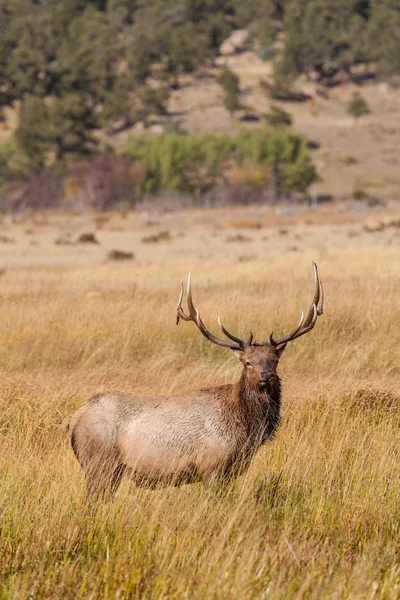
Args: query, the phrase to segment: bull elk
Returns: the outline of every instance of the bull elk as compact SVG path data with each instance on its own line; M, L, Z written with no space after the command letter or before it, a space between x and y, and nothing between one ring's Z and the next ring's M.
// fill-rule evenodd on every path
M286 336L276 339L271 332L268 342L255 343L251 333L246 341L231 334L218 318L220 328L227 339L216 338L206 327L192 299L190 273L187 288L188 315L182 308L184 289L182 285L177 311L177 321L192 321L206 339L219 346L231 349L244 366L238 382L181 394L176 396L149 396L111 392L94 395L75 415L70 426L72 448L86 476L89 495L116 490L125 471L129 471L138 486L153 487L212 480L229 476L234 477L246 470L257 449L272 437L279 424L281 402L280 381L277 371L278 362L287 344L312 330L318 318L323 312L323 289L318 277L317 267L314 262L315 289L311 306L305 319L303 313L297 327Z

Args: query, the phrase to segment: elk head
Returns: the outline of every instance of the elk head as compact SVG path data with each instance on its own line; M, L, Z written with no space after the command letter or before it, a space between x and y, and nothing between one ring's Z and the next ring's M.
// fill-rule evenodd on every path
M276 372L279 360L288 342L294 340L312 330L319 316L323 314L323 306L324 296L322 283L319 281L317 266L313 263L315 283L315 289L313 299L305 321L303 312L298 325L290 334L278 339L274 339L272 331L268 341L260 343L253 342L253 335L251 331L248 340L243 340L231 334L223 325L219 316L218 321L220 329L228 339L220 339L209 332L201 318L198 310L194 306L191 289L191 274L189 273L187 288L187 302L189 314L185 314L181 306L184 292L184 288L182 283L177 310L177 326L180 319L187 321L193 321L206 339L220 346L230 348L244 365L248 382L255 387L262 389L272 387L277 377Z

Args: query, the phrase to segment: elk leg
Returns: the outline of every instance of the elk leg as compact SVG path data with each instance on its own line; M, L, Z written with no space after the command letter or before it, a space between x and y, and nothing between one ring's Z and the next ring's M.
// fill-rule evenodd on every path
M117 490L120 484L125 467L125 465L119 462L114 458L108 458L108 460L101 460L93 462L87 470L86 468L87 488L88 496L91 498L100 498L104 499L107 496L112 496Z

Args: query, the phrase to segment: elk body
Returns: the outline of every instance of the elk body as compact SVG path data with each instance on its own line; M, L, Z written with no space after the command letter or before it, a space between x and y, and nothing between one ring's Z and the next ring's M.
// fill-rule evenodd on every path
M277 374L278 362L287 343L310 331L323 311L323 289L318 277L317 267L314 263L315 289L312 303L305 321L302 314L298 327L287 336L277 339L271 334L268 342L255 343L252 335L245 341L229 333L218 318L220 328L228 339L219 339L208 331L193 304L189 274L187 293L188 315L182 310L183 285L177 309L177 320L192 321L209 341L232 350L244 366L238 383L194 391L175 396L149 396L112 392L95 395L74 415L70 426L72 448L86 475L89 495L116 490L125 471L129 471L138 486L153 487L211 480L222 477L235 476L247 469L257 449L272 437L279 424L281 401L280 380Z

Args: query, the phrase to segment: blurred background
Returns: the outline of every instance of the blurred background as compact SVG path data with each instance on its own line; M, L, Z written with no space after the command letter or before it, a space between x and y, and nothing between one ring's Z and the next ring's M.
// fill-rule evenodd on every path
M247 3L240 0L113 0L105 1L0 0L0 208L5 212L54 207L109 209L123 206L130 209L144 202L171 207L228 205L305 200L312 202L342 200L373 208L398 199L400 141L400 4L389 0L256 0Z

